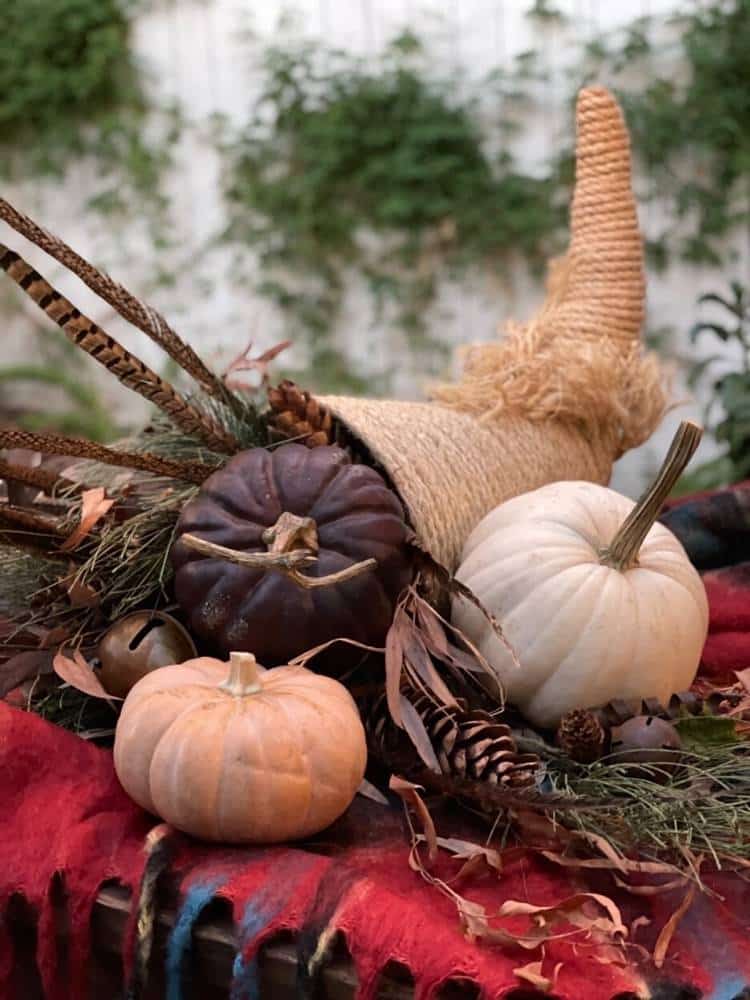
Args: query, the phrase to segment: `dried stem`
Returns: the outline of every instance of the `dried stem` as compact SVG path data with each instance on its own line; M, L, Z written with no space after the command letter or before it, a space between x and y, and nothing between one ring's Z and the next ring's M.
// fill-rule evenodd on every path
M139 300L106 273L93 266L59 238L41 227L28 216L18 210L5 199L0 198L0 217L14 229L78 276L83 282L122 316L152 339L211 395L232 406L233 397L219 377L209 370L197 354L173 329L158 311Z
M659 514L666 499L699 445L703 428L690 421L683 421L673 439L666 457L654 482L639 499L610 544L600 554L601 563L624 572L637 565L640 548Z
M222 559L252 570L271 570L279 572L287 576L304 589L312 589L342 583L376 567L377 561L371 558L355 564L335 573L316 578L307 576L299 572L300 568L309 566L316 562L317 558L316 554L308 549L301 548L286 552L242 552L213 543L191 534L181 535L180 541L190 548L210 557Z
M162 458L152 454L119 451L88 440L47 433L38 433L11 428L0 428L0 448L20 448L45 453L85 459L103 464L133 469L180 480L200 484L216 470L214 466L198 462L180 462Z
M21 257L0 243L0 266L49 317L60 326L70 341L110 371L123 385L139 394L167 414L182 431L200 437L212 450L232 453L239 450L239 445L235 438L208 416L200 412L169 384L78 310Z

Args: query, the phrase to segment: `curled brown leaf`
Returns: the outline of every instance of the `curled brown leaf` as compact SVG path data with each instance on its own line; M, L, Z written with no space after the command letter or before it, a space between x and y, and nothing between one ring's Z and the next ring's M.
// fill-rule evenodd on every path
M672 914L659 933L653 955L654 966L659 969L663 966L670 944L680 922L690 908L697 892L696 884L690 884L680 904Z
M124 699L111 695L105 690L95 672L82 655L79 650L75 650L72 659L64 655L61 650L54 656L53 665L55 673L63 680L78 690L92 697L107 700L111 704Z
M434 823L428 810L420 795L421 787L395 775L392 775L389 782L389 788L401 798L406 808L413 808L419 820L422 832L427 847L429 863L433 863L437 856L438 848Z
M61 551L70 551L76 548L90 532L96 524L110 509L116 503L115 499L107 499L103 488L99 487L87 490L81 495L81 509L79 523L68 537L59 547Z

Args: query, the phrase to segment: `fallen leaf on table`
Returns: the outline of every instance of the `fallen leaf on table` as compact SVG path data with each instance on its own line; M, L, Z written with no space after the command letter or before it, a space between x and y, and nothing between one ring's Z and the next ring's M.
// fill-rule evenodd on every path
M543 961L539 960L520 967L513 970L514 975L546 993L555 987L556 982L562 962L557 963L554 968L551 976L545 976L542 972Z
M545 928L563 922L567 922L598 938L620 941L627 939L628 930L624 923L619 909L612 899L601 894L584 892L578 892L552 905L541 906L517 900L507 900L501 906L498 912L498 916L526 916L539 927Z
M656 968L661 968L664 963L673 936L680 922L691 906L697 890L696 884L691 884L688 889L681 903L673 913L660 932L654 949L653 960Z

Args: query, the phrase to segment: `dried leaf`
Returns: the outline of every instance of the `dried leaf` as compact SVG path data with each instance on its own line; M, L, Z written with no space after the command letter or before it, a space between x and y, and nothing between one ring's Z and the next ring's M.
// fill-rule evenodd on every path
M688 889L682 901L661 930L658 936L653 955L654 966L661 968L664 963L672 938L682 918L686 914L693 902L697 889L696 884L691 884Z
M547 906L539 906L517 900L508 900L503 903L498 912L500 916L527 916L538 926L545 927L564 920L588 932L614 940L625 940L629 932L623 922L619 907L608 897L598 893L578 892L555 904ZM607 916L602 918L601 913L592 916L592 904L604 911Z
M39 641L39 647L45 649L50 649L58 645L70 637L70 629L66 626L61 625L51 629L43 629L40 634ZM29 631L35 631L32 627Z
M371 783L366 779L363 778L357 791L358 794L375 802L381 805L389 806L388 799Z
M436 670L423 640L417 629L416 625L408 616L403 608L399 608L395 615L400 627L399 634L402 644L405 658L418 675L423 683L444 705L454 708L458 707L458 703Z
M253 371L258 373L262 385L267 383L269 378L268 366L277 356L292 345L292 340L285 340L271 347L254 358L250 358L249 353L254 345L252 339L248 345L229 365L222 379L229 389L242 388L241 380L231 377L242 371Z
M0 698L4 698L8 693L26 681L43 674L52 672L52 656L50 651L33 650L16 654L0 665Z
M72 659L59 652L54 656L53 665L55 673L63 680L78 690L92 697L105 699L111 703L124 699L109 694L104 688L93 670L83 657L79 650L75 650Z
M423 721L412 704L401 692L399 698L400 710L403 727L422 761L429 769L437 773L441 773L440 765Z
M638 930L642 927L650 926L652 922L650 918L642 914L635 918L630 925L630 932L631 940L635 938Z
M398 619L394 618L386 637L385 650L386 695L389 712L394 723L401 728L405 728L401 715L400 694L401 676L403 664L403 645L401 639L401 627Z
M560 866L578 869L603 870L613 870L626 874L635 873L679 876L680 872L676 867L664 862L642 862L618 856L601 858L580 858L561 854L557 852L542 850L539 855Z
M411 806L417 814L428 851L428 859L432 864L437 856L438 849L436 833L432 818L420 795L421 787L394 775L390 777L389 788L400 796L406 807Z
M677 888L684 886L689 876L686 874L666 882L654 885L653 884L641 885L633 885L615 876L615 882L617 886L626 890L631 894L646 897L651 897L665 893Z
M100 597L97 591L89 585L84 583L80 580L74 579L66 590L72 607L96 608L100 602Z
M469 860L476 857L482 858L489 868L499 872L503 871L503 866L500 853L496 850L487 846L456 838L449 838L437 837L438 846L448 851L456 858Z
M509 948L519 947L529 950L534 950L542 946L546 936L541 930L533 929L529 934L517 934L502 928L490 926L489 919L485 907L478 903L469 900L457 894L453 894L463 929L466 936L472 941L480 939Z
M422 629L429 648L441 658L449 654L449 643L439 618L430 604L420 597L416 603L417 619Z
M85 538L96 524L110 509L116 503L115 499L107 499L103 488L99 487L87 490L81 495L81 511L79 524L65 541L59 547L61 551L70 551L76 548L81 541Z
M546 993L553 987L553 980L547 977L542 974L542 967L543 963L540 959L539 961L532 962L513 970L514 975Z

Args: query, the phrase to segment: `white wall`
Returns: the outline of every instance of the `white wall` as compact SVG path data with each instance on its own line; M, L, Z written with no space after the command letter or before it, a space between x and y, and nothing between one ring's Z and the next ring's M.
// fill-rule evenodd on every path
M191 123L176 151L176 165L170 181L173 249L168 262L182 271L177 288L157 288L148 296L210 363L220 368L253 337L259 350L279 340L284 335L284 319L268 302L254 295L251 282L240 287L230 277L231 249L205 249L223 222L217 159L204 135L210 116L218 111L241 123L257 90L260 67L237 33L251 20L260 44L273 38L280 11L288 7L279 0L170 0L153 4L137 21L135 43L157 98L176 98ZM308 33L365 56L374 53L403 26L429 29L437 71L458 66L471 80L499 65L510 65L514 56L540 38L524 15L531 0L301 0L294 5ZM9 198L66 239L82 254L106 267L135 292L144 294L151 284L154 256L143 227L136 218L122 231L108 231L105 219L82 211L95 182L90 168L78 165L61 184L20 183L6 193ZM558 0L557 6L569 16L569 24L547 28L541 38L556 75L539 92L541 105L518 149L527 168L543 162L574 127L564 102L567 90L561 75L581 39L641 15L680 10L679 0ZM492 338L507 317L526 318L541 297L541 287L520 269L504 285L481 277L457 287L444 288L432 313L432 330L454 345ZM369 302L363 289L351 284L336 335L357 363L377 372L404 350L397 330L372 325ZM669 324L685 332L694 320L696 294L721 283L717 273L679 266L649 281L649 326ZM0 240L23 252L81 308L157 368L164 362L157 348L129 328L77 281L0 224ZM651 443L622 460L616 473L615 484L631 494L638 491L661 454L679 417L698 410L684 407L669 416ZM0 361L25 355L29 329L11 313L0 350ZM109 387L114 407L127 419L143 414L138 400L122 389ZM407 396L420 392L420 373L400 364L394 391ZM647 233L662 223L657 205L641 210L642 226ZM748 273L748 248L745 240L738 242L737 276ZM700 455L707 457L711 446L704 444ZM31 304L22 308L36 320Z

